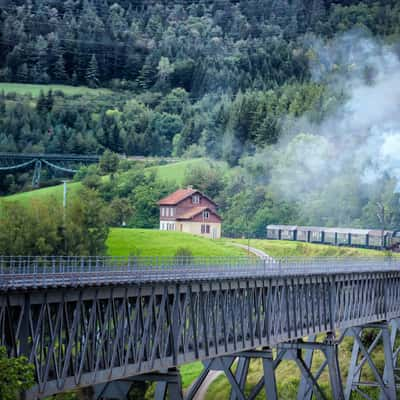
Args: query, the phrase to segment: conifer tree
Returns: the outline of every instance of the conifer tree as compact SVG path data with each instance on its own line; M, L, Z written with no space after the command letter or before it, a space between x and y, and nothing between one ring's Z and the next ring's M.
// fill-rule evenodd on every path
M75 70L74 70L72 74L71 81L72 85L77 86L78 84L78 76Z
M36 104L36 110L37 108L38 113L43 113L46 111L47 107L47 102L46 97L44 94L43 90L41 90Z
M67 79L67 75L65 70L64 59L62 55L60 54L58 57L54 67L54 71L55 79L59 82L65 82Z
M29 74L28 67L26 63L24 63L18 68L17 73L17 78L19 82L27 82L29 78Z
M86 73L86 81L88 85L88 86L93 88L97 87L99 83L98 74L98 64L96 58L97 57L93 54L89 63Z

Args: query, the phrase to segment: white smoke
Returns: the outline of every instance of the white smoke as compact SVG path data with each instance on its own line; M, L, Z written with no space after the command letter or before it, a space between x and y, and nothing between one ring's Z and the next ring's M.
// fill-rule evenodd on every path
M400 61L392 47L366 36L364 32L354 31L343 35L327 43L309 36L311 68L313 79L317 82L328 84L333 92L338 94L345 92L346 100L336 111L319 124L312 123L306 118L291 123L287 135L276 148L275 163L271 168L271 183L278 188L279 193L290 200L303 199L306 208L307 198L316 198L323 191L339 198L347 196L339 190L350 190L339 183L342 178L357 185L373 185L385 178L394 178L397 182L396 190L400 191Z

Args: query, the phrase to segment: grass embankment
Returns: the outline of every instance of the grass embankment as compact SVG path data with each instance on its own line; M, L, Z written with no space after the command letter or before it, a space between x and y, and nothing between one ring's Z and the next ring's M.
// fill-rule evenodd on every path
M363 257L384 256L387 254L383 251L368 249L339 246L327 245L308 243L304 243L292 241L266 240L260 239L250 239L250 246L259 249L263 251L272 257L278 258L285 257L336 257L348 257L346 256ZM243 244L247 246L248 242L246 239L226 239L224 240Z
M156 171L157 176L160 180L171 181L176 182L179 186L184 181L185 172L187 167L196 167L208 164L208 160L201 158L197 159L193 159L185 160L174 163L164 165L160 166L149 167L148 170L151 171Z
M63 184L39 189L15 194L7 196L0 197L0 200L4 200L12 202L19 202L24 205L29 205L33 201L39 201L43 202L47 201L52 198L54 198L62 203L63 195ZM74 195L81 186L82 186L80 182L72 182L67 184L68 187L67 192L68 199L69 198Z
M212 240L180 232L152 230L148 229L140 229L112 228L107 242L108 254L115 256L126 256L130 255L149 256L174 256L177 250L183 247L191 251L194 256L241 256L246 255L246 252L229 244L223 240Z
M37 98L42 90L46 94L49 90L56 91L62 91L66 95L80 95L84 94L97 95L111 93L111 90L107 89L93 89L88 87L82 86L74 86L51 84L34 84L12 83L6 83L2 82L0 85L0 93L2 90L6 94L11 93L15 93L19 95L30 95Z

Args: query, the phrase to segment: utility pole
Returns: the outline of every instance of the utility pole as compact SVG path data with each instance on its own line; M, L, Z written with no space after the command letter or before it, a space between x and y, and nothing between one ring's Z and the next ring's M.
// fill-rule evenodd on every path
M65 223L66 216L67 198L67 184L68 180L63 180L63 209L64 225Z
M67 248L66 229L66 218L67 198L67 184L68 180L63 180L63 224L64 245L65 255L67 252Z
M385 221L385 207L383 203L384 202L378 201L377 204L378 211L377 213L377 217L381 225L381 243L382 249L384 246L384 241Z

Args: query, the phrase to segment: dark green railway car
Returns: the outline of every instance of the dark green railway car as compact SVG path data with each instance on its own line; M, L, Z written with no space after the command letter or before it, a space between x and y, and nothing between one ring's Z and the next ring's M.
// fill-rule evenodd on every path
M288 240L335 245L340 246L348 246L369 248L378 249L391 249L395 251L400 251L400 231L377 230L346 228L335 228L288 225L268 225L266 231L267 235L267 239Z

